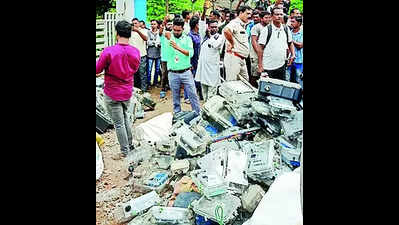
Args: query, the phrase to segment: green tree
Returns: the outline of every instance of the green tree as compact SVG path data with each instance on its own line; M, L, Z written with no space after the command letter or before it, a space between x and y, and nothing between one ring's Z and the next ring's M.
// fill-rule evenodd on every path
M104 13L107 12L116 12L116 0L96 0L96 17L97 19L101 19L104 17Z
M299 12L303 12L303 0L291 0L291 2L290 9L297 8L301 11Z
M192 0L169 0L169 14L180 14L184 10L194 11L198 11L202 12L203 10L204 0L197 0L193 5ZM161 20L165 17L166 13L166 1L164 0L147 0L147 20L149 21L153 19L157 20Z

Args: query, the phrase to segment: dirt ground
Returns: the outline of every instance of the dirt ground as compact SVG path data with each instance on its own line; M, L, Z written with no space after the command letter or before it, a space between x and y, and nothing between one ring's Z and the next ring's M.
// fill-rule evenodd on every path
M125 160L114 160L110 157L120 152L119 146L114 129L110 129L105 133L101 135L105 142L101 149L104 165L104 170L102 175L99 180L96 181L96 225L114 225L119 224L114 217L113 214L115 207L118 203L125 202L131 199L139 196L139 194L134 192L130 184L124 178L128 176L127 166ZM145 115L143 119L137 119L133 124L133 129L140 124L166 112L172 112L173 108L172 104L171 91L167 91L166 97L160 100L160 88L152 88L150 91L152 98L156 103L155 110L151 111L145 111ZM191 111L191 105L184 103L183 99L181 99L182 111ZM203 101L201 101L201 106L203 105Z

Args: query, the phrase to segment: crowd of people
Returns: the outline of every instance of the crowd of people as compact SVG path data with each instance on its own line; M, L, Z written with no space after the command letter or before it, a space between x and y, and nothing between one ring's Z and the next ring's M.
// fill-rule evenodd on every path
M207 101L215 92L215 88L221 81L244 79L257 89L259 77L264 76L299 83L303 90L303 15L297 7L290 9L290 0L276 0L274 4L267 0L258 0L254 9L246 5L240 0L235 10L223 9L213 9L207 17L208 6L205 2L202 14L198 12L183 11L179 14L167 15L163 21L151 20L150 28L146 27L145 22L133 17L131 23L124 21L118 22L116 26L118 44L104 49L96 65L97 75L105 69L105 82L104 93L108 98L106 103L115 125L118 140L121 145L122 156L126 155L128 150L132 148L131 133L126 116L126 108L132 94L132 83L145 92L154 87L162 88L162 91L171 91L173 104L173 113L181 112L181 97L183 88L184 102L191 104L192 110L200 114L200 101Z

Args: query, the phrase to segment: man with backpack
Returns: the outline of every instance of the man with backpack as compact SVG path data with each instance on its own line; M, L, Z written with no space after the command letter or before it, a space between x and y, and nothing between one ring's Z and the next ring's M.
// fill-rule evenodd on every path
M252 47L250 52L251 60L251 74L249 82L250 81L251 85L255 87L257 89L258 85L256 81L259 77L258 70L257 72L258 62L258 39L260 34L264 27L268 25L270 22L271 16L270 18L270 13L266 11L262 11L260 14L260 23L256 24L251 30L251 43Z
M290 30L286 25L280 24L283 16L283 10L280 8L273 8L271 11L272 19L272 23L268 25L262 30L258 40L259 47L258 50L258 62L259 60L258 68L258 72L261 73L266 72L267 76L278 79L285 80L286 66L290 66L295 58L295 48L293 44L292 35ZM287 64L286 60L287 56L287 48L290 52L290 57Z

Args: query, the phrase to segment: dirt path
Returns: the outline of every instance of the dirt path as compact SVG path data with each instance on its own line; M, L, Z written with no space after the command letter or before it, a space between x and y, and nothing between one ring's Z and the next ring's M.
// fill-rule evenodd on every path
M120 151L119 146L114 129L110 129L105 133L101 135L104 139L105 143L101 148L104 162L104 170L102 176L96 183L96 225L114 225L118 224L113 216L113 214L116 204L121 202L125 202L133 198L138 197L139 193L134 193L127 180L123 179L128 176L127 165L123 160L113 160L111 157ZM146 111L143 119L136 120L133 125L133 129L140 124L166 112L172 112L173 108L172 105L171 90L168 91L165 98L160 99L160 88L153 88L150 92L153 100L157 103L154 111ZM191 106L182 101L182 110L185 111L191 110Z

